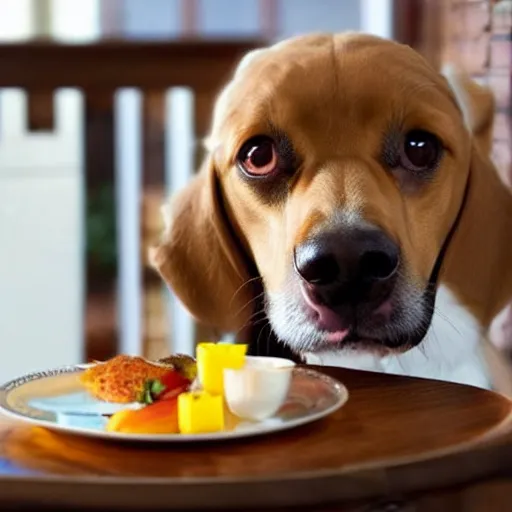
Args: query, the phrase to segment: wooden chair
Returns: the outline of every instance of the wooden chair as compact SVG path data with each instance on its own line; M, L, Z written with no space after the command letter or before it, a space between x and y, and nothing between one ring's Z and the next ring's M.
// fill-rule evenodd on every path
M145 255L148 244L159 234L160 222L159 209L166 193L172 192L188 180L201 157L200 142L209 128L210 114L215 96L241 56L262 43L258 41L206 41L190 40L170 42L103 42L73 45L46 42L0 45L0 87L21 89L26 92L26 145L16 151L20 159L30 156L34 166L41 164L39 151L30 149L38 137L54 138L59 129L57 91L70 88L81 92L81 126L75 127L73 133L82 140L63 144L69 150L84 154L82 163L77 156L75 164L82 167L83 188L86 192L86 226L87 249L85 287L85 349L79 348L68 359L76 358L83 349L86 359L103 359L121 351L141 351L150 357L157 352L168 351L166 325L161 321L167 308L161 289L161 281L146 265ZM189 168L182 167L177 176L173 167L171 183L165 177L169 168L166 150L172 104L167 93L177 87L185 88L192 99L193 154ZM131 180L132 186L139 159L141 167L141 179L130 200L122 196L117 198L133 213L121 222L115 218L115 192L122 180ZM117 236L117 260L102 265L91 249L92 228L98 223L102 228L101 244L106 250ZM179 316L171 321L190 337L181 341L180 347L188 346L193 350L193 340L201 334L201 326L191 326L187 315L182 310L174 308ZM122 156L117 149L128 115L132 115L140 107L140 125ZM132 331L123 334L124 346L120 346L120 330L127 315L133 314L134 308L140 310L140 321ZM13 150L12 142L0 135L0 164L5 153ZM75 292L75 299L81 295L81 283L74 282L67 287ZM33 343L44 344L52 333L46 332ZM131 95L132 114L121 107ZM75 254L75 274L79 272L82 255ZM81 336L78 331L69 344L79 344ZM35 311L27 311L25 318L29 324ZM79 199L74 198L75 213L80 211ZM60 301L62 297L48 296L47 301ZM140 211L132 206L140 199ZM142 347L135 346L142 337ZM75 319L75 326L80 325L80 319ZM124 96L118 92L128 89ZM139 153L132 148L138 144ZM122 209L120 215L129 215ZM118 326L118 313L122 322Z

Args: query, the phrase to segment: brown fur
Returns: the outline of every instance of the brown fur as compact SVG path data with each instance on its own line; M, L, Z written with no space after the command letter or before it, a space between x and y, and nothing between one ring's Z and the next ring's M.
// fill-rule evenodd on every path
M502 183L490 158L492 142L495 100L489 90L470 80L466 75L450 70L447 75L453 89L459 98L467 122L474 136L474 145L472 149L469 191L468 198L459 226L445 260L442 278L485 327L489 326L493 319L512 299L512 198L509 191Z
M443 242L464 203L460 223L446 256L440 277L486 326L512 296L512 201L488 157L491 145L493 98L486 90L463 78L458 80L459 94L425 60L408 47L369 36L346 34L305 36L262 52L240 69L217 105L210 141L211 151L199 176L173 200L172 223L152 256L154 266L198 320L222 330L235 331L250 322L254 292L249 281L254 266L268 291L281 290L289 273L293 248L336 211L358 212L367 220L384 229L401 244L408 278L419 286L425 286ZM304 157L300 172L287 189L285 200L263 201L261 195L241 179L233 162L238 149L251 136L268 132L271 125L290 135L296 150ZM447 149L433 180L419 183L403 175L385 172L378 159L382 138L394 121L402 129L424 128L441 136ZM462 203L468 185L467 200Z

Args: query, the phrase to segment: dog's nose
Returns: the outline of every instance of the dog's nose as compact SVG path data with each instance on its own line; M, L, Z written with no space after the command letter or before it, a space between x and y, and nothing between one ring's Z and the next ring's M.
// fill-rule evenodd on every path
M296 247L294 257L295 270L322 301L327 305L340 302L355 302L379 298L388 291L397 274L400 252L398 246L381 229L366 228L323 233Z

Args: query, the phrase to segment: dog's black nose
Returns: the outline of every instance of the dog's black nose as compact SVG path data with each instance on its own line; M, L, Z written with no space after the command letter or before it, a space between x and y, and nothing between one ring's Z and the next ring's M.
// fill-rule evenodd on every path
M399 263L400 252L398 246L381 230L374 228L365 228L321 233L295 248L294 259L296 271L322 301L329 306L345 302L358 302L370 300L384 299L389 293L395 280Z

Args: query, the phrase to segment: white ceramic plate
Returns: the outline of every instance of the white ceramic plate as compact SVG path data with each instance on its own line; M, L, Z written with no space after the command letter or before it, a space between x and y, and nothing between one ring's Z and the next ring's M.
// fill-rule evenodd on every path
M317 371L301 368L294 368L292 381L286 402L274 417L260 422L246 422L231 420L227 430L218 433L189 435L175 434L127 434L106 432L104 428L109 415L120 409L127 408L126 404L114 404L102 402L94 399L85 391L78 377L85 367L79 365L29 374L9 382L0 388L0 411L16 419L53 430L79 435L114 440L156 442L173 442L212 441L255 436L286 430L318 420L331 414L344 405L348 398L348 391L341 383ZM127 407L141 407L134 404Z

